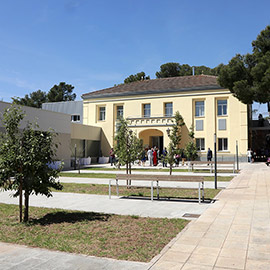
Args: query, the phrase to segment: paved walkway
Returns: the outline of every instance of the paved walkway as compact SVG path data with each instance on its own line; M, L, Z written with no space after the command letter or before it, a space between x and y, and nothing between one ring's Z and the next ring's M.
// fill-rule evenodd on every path
M110 179L94 178L74 177L59 177L60 181L60 182L67 183L74 183L95 184L104 184L108 185L110 180L115 180L114 178ZM177 182L169 181L171 182L160 181L158 186L165 187L171 187L192 188L198 188L198 183L186 182ZM139 181L133 180L132 183L133 185L150 187L150 182L148 181ZM205 181L204 183L206 188L214 189L214 181ZM218 181L218 188L226 188L229 184L229 182L222 181ZM124 180L119 180L119 185L124 184L127 182ZM114 181L111 183L115 184L115 182Z
M210 208L206 210L200 218L190 224L184 232L179 235L177 240L170 247L166 247L158 261L150 267L151 270L180 269L184 270L193 269L215 270L236 269L257 270L261 269L270 270L270 168L263 164L247 164L241 174L234 179L226 190L222 191L218 198L219 200Z
M121 170L116 170L118 169L112 170L88 170L84 169L86 170L80 170L80 173L93 173L116 174L125 174L126 172L127 171ZM211 173L207 171L203 172L193 173L195 172L189 172L173 171L173 175L187 175L206 176L214 176L214 173ZM134 170L133 169L132 174L154 174L165 175L169 175L169 172L163 171L159 171L156 169L157 171L149 171L145 170L145 171L138 170ZM239 174L235 173L231 173L225 172L227 173L218 173L219 176L235 176ZM68 171L63 171L63 173L78 173L78 170L70 170ZM152 167L149 167L149 169L152 169Z
M99 258L91 256L88 256L48 250L39 248L31 248L21 245L17 245L2 243L0 241L0 270L16 270L14 269L22 270L145 270L149 268L149 263L134 262L126 261L121 261L112 259L104 258Z
M58 208L62 209L104 213L126 215L136 215L146 217L169 218L181 218L186 213L196 214L200 215L212 204L208 203L203 203L199 205L197 201L191 202L160 200L159 201L155 200L153 202L149 199L131 199L114 196L110 200L108 196L102 195L78 194L58 192L54 192L52 197L48 198L44 196L36 196L34 195L30 197L30 205L38 207ZM14 198L10 196L11 192L0 192L0 202L10 204L18 204L18 198Z

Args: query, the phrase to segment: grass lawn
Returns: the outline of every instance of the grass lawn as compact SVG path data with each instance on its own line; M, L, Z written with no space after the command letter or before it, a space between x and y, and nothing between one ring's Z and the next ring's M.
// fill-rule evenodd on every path
M93 194L104 195L108 195L108 185L92 184L88 184L66 183L62 183L64 189L60 192L76 193ZM164 197L177 198L185 199L198 198L198 189L172 189L167 188L165 189L160 189L160 197ZM129 189L125 187L120 187L119 192L120 196L132 196L149 197L151 196L151 192L150 188L139 188L133 187ZM214 190L216 189L205 189L205 199L213 199L220 191L220 189ZM112 187L112 195L116 195L116 187ZM154 196L156 196L156 189L154 189Z
M178 219L144 218L136 216L122 216L88 212L70 211L44 208L30 207L30 221L26 224L18 222L18 206L5 204L0 204L0 241L19 244L23 244L29 246L82 254L126 260L149 262L155 255L159 254L163 247L183 229L189 221Z
M75 173L68 173L62 172L58 175L66 177L72 177L89 178L96 178L115 179L116 175L116 173L80 173L80 174L73 172ZM220 181L230 181L234 178L230 176L218 176L217 180ZM214 176L206 176L204 177L205 181L214 181Z

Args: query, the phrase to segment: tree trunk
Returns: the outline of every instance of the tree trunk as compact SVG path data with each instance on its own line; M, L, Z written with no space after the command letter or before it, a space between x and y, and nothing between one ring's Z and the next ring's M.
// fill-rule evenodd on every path
M126 174L128 174L128 163L126 163ZM129 184L128 178L126 182L127 187L128 189L128 182Z
M129 174L131 174L131 163L129 163ZM131 180L129 180L129 186L132 186L131 185ZM130 188L131 188L132 187L130 187Z
M24 222L27 222L29 218L29 194L27 190L25 190L25 195L24 193L25 198L24 207L25 205L24 212Z
M19 192L19 221L22 222L22 217L23 213L22 215L23 209L22 203L23 191L23 183L22 178L20 175L20 179Z
M129 163L129 174L131 174L131 163Z
M170 175L172 175L172 164L170 164Z

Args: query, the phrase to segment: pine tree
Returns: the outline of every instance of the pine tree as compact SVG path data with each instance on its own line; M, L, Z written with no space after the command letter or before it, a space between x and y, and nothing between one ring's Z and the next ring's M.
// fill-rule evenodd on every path
M184 126L185 125L183 117L180 114L178 110L175 114L174 119L174 124L172 128L168 133L168 134L170 141L170 142L167 149L168 152L166 157L166 161L169 163L170 167L170 176L172 173L172 169L173 165L175 162L175 157L176 155L180 155L181 151L180 146L181 136L182 126Z

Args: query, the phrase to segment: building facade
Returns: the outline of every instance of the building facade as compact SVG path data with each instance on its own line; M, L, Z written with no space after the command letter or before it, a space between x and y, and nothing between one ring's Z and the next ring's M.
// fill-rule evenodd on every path
M230 91L219 86L215 76L200 75L198 76L191 76L167 78L148 80L119 85L114 87L92 92L82 95L83 101L83 124L88 125L101 127L101 150L103 155L108 155L110 148L115 144L114 137L116 132L118 120L121 117L128 119L130 128L136 132L138 137L142 139L145 147L151 147L156 146L162 149L168 145L169 141L167 132L173 124L173 116L177 110L185 120L185 125L182 129L182 134L181 147L184 148L188 141L188 133L191 126L194 127L196 143L201 159L205 158L208 147L213 150L214 144L214 134L216 134L217 141L218 159L231 160L236 156L236 144L238 144L238 152L239 156L245 158L248 145L248 109L246 105L242 103L233 96Z
M96 126L94 127L72 122L69 114L61 113L53 111L39 109L25 106L20 106L25 115L20 127L21 129L25 128L28 122L38 124L40 130L45 131L51 130L51 131L56 133L55 141L58 145L55 159L63 162L65 170L66 169L70 168L75 155L75 144L76 146L76 158L82 158L91 157L93 162L95 162L95 157L99 156L101 128ZM0 114L3 113L6 108L11 106L12 104L0 101ZM4 128L0 120L0 132L4 132Z

